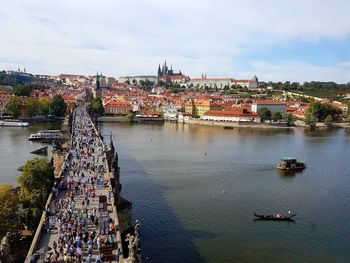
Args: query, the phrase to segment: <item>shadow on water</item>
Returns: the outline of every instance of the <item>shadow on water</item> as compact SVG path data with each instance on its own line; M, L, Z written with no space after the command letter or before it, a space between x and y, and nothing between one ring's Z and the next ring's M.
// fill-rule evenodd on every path
M277 224L279 223L282 224L294 224L297 222L293 219L286 220L280 221L269 221L259 218L255 218L254 220L253 218L253 223L256 223L261 222L259 223L266 222L264 223L269 222Z
M119 164L121 171L121 182L123 186L122 196L126 198L133 203L133 220L139 219L141 223L141 235L142 257L142 262L194 262L205 262L198 252L194 244L194 239L212 239L216 236L206 232L201 232L186 230L177 217L175 212L170 206L165 197L166 188L152 182L151 176L145 171L141 163L136 160L121 147L116 146L119 156ZM114 138L114 142L117 142L117 138Z
M281 170L277 169L278 172L281 178L288 179L290 179L296 176L296 175L303 174L304 171L302 170Z

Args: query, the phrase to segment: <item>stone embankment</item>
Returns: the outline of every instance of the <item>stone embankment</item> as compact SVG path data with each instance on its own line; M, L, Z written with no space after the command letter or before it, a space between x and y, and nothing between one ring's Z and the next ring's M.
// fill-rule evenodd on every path
M199 125L210 126L219 126L224 127L241 128L239 127L248 128L253 128L272 129L288 129L293 128L285 125L286 124L276 124L260 123L256 123L236 122L227 122L211 121L196 119L189 119L184 122L184 123L189 124Z

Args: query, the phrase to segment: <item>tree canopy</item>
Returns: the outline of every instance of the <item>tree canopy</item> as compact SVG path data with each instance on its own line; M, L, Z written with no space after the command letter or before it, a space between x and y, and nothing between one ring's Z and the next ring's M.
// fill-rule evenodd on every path
M30 96L31 92L30 86L29 88L27 85L20 84L16 86L15 86L13 90L13 94L17 96Z
M18 118L20 116L21 112L22 105L20 100L19 98L15 96L10 99L6 107L7 111L15 118Z
M91 103L91 112L98 115L102 115L104 113L104 109L102 101L102 98L101 97L97 97L93 99Z
M275 122L276 122L282 119L282 114L279 112L273 112L271 116L272 120Z
M51 112L51 114L57 117L63 117L66 111L66 105L64 101L64 100L61 95L57 95L53 97L52 102L50 106Z
M46 203L47 198L53 184L54 178L54 169L52 163L45 159L36 158L29 161L24 165L22 175L18 178L18 182L20 186L19 198L21 205L18 214L20 222L27 226L30 230L34 230L36 228L41 216L42 211Z
M272 115L270 110L267 108L260 108L258 111L258 113L260 116L263 122L265 120L270 120Z
M311 128L315 128L316 126L317 121L318 121L316 116L315 116L310 113L306 113L305 118L305 124L309 125Z
M45 159L36 158L29 161L24 165L22 175L18 178L18 182L21 188L20 193L20 199L25 207L38 207L42 208L45 203L48 193L52 186L54 178L53 174L54 170L52 163Z
M333 119L334 118L339 114L341 113L341 111L333 107L331 104L327 103L323 103L316 101L315 102L311 102L307 111L307 113L316 117L317 121L323 122L322 121L329 115L331 115Z
M331 115L328 115L324 120L324 124L329 127L332 127L333 121L333 119Z
M283 113L282 116L283 121L287 122L288 127L289 126L294 125L294 123L296 119L291 113Z
M16 212L18 207L18 198L17 194L15 190L11 185L7 184L0 186L0 236L2 236L7 233L6 232L14 230L17 222Z

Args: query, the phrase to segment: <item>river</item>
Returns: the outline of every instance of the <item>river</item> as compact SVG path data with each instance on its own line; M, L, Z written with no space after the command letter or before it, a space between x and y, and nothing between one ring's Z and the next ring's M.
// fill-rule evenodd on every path
M140 220L142 225L142 240L143 262L328 262L350 262L350 135L341 130L312 132L298 128L289 130L241 129L226 130L221 127L210 127L167 123L163 125L136 125L103 123L102 132L107 143L112 130L114 143L119 154L119 164L121 169L122 195L133 203L133 217ZM26 141L26 133L2 128L0 132L0 145L1 149L0 164L1 183L15 181L13 173L7 172L25 160L19 153L25 151L28 156L29 149L40 148ZM283 175L275 167L281 156L294 156L306 163L307 167L303 172L292 175ZM288 209L297 214L294 222L278 222L254 221L253 213L288 213ZM16 145L20 150L14 150Z
M51 129L60 129L60 124L35 124L25 128L17 127L0 127L0 184L10 183L9 184L17 185L17 178L20 174L18 168L26 163L26 161L30 160L36 157L43 158L48 158L43 156L30 154L30 152L46 146L48 146L49 158L50 158L52 147L50 144L44 144L44 143L28 141L28 137L29 137L31 133L34 133L40 130Z

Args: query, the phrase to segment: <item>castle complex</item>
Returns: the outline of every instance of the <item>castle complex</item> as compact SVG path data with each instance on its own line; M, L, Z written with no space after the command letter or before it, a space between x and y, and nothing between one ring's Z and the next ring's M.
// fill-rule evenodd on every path
M170 70L168 67L165 61L161 68L160 63L158 67L158 72L157 76L158 82L161 81L162 81L166 83L171 82L180 83L184 83L190 80L190 77L182 74L181 70L177 72L175 72L172 68L172 66L170 66Z

